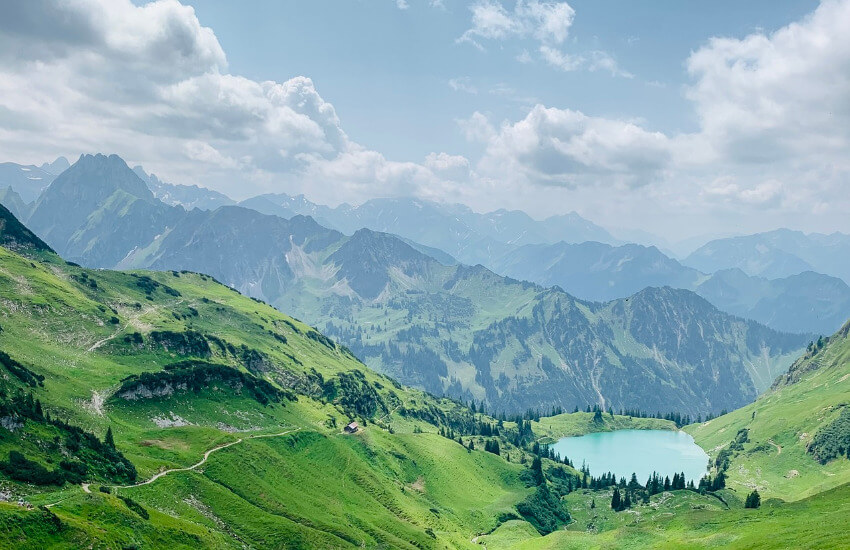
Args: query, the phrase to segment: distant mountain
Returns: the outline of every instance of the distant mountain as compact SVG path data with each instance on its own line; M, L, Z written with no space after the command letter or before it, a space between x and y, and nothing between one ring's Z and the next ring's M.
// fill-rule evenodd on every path
M141 179L116 155L107 156L99 155L82 155L78 161L54 180L38 199L27 221L28 225L60 254L67 259L93 267L112 267L140 244L146 244L183 216L183 209L168 206L157 200Z
M35 201L43 190L55 179L56 175L33 165L22 165L9 162L4 163L0 163L0 189L4 189L12 186L25 203L31 203Z
M448 211L457 216L477 233L503 243L518 245L545 243L555 243L561 241L576 243L591 241L610 243L620 243L607 231L574 212L550 217L540 221L533 219L524 212L515 210L511 211L503 209L483 214L476 213L464 205L455 204L443 207Z
M814 271L841 278L850 284L850 235L835 233L828 235L814 233L810 234L784 229L780 229L771 232L711 241L690 254L682 263L705 272L713 272L725 269L738 268L750 275L772 278L779 278L799 274L805 271Z
M657 248L631 244L616 247L598 242L588 242L572 244L562 242L550 245L542 244L522 246L496 259L490 266L494 271L514 278L531 281L546 286L559 286L580 298L597 301L605 301L628 296L650 286L670 286L676 288L692 289L706 276L693 269L684 266L660 252Z
M198 208L204 210L213 210L219 207L235 204L233 200L222 193L195 185L180 185L167 183L159 180L155 174L147 174L141 166L137 166L132 169L140 179L145 182L155 197L166 204L173 206L181 206L187 210Z
M85 155L57 178L38 200L29 222L48 244L71 260L93 267L132 267L205 272L241 291L270 302L325 330L378 370L434 393L486 401L492 409L514 411L558 405L568 408L595 403L610 407L697 414L737 407L754 399L813 336L784 334L721 312L689 290L653 289L603 304L582 301L565 292L500 276L481 266L445 265L393 235L361 228L348 237L303 215L286 219L231 205L208 211L167 206L155 198L144 182L118 156ZM404 229L413 213L436 224L422 226L421 235L445 235L446 213L432 203L374 201L352 214ZM480 236L461 221L451 227Z
M815 332L826 335L837 329L850 315L850 287L841 279L809 271L779 279L770 280L759 277L750 277L737 268L718 272L696 286L694 290L722 310L754 320L781 331L800 332Z
M18 219L27 219L31 210L32 205L25 203L19 194L11 186L0 190L0 203L7 207Z
M317 269L311 255L318 251L323 251L343 239L343 234L324 228L308 217L298 216L288 220L274 216L260 214L252 210L229 205L213 211L196 210L186 213L173 228L154 239L146 246L140 246L118 264L120 268L147 267L160 270L182 269L211 274L224 283L246 294L257 297L277 296L290 290L297 279Z
M15 215L2 205L0 205L0 246L4 247L19 253L49 252L53 252L51 248L18 220Z
M69 168L71 164L65 156L59 156L55 161L48 163L43 163L40 167L40 169L53 175L57 176Z
M725 270L709 275L683 265L652 247L630 244L615 247L600 243L589 242L580 244L526 245L515 249L496 259L488 267L501 274L547 286L558 286L580 298L595 301L605 301L626 297L648 287L666 286L692 290L723 311L757 321L778 330L801 333L814 332L829 335L850 316L850 287L840 279L808 271L801 274L774 280L750 276L738 269Z
M520 245L530 243L581 242L589 240L618 243L607 231L574 213L551 217L541 221L535 220L523 212L502 210L483 214L476 213L464 205L438 203L411 198L390 198L369 200L357 207L345 204L332 208L310 202L302 195L293 197L285 194L267 194L243 201L240 205L265 213L288 217L295 214L309 215L326 226L350 235L361 228L390 233L445 252L464 263L489 265L494 259Z
M207 272L233 287L286 309L338 339L372 367L434 393L486 401L494 408L514 411L557 404L569 408L593 403L650 410L679 410L694 413L717 411L750 401L782 371L811 336L786 335L722 313L691 292L662 289L606 304L585 303L558 289L547 289L500 276L480 266L444 265L392 235L361 228L349 238L302 215L288 220L239 207L224 207L212 212L193 211L147 247L140 247L119 266ZM664 334L657 345L655 331Z
M276 195L270 194L253 197L240 202L238 206L251 209L264 214L277 216L283 218L290 218L299 215L310 215L319 221L322 218L306 213L309 209L299 208L290 208L286 201L281 199L284 197L290 198L288 195ZM326 224L330 228L331 224Z

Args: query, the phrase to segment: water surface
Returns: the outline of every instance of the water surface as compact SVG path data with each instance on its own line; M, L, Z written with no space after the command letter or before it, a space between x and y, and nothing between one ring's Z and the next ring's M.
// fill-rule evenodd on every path
M618 431L594 433L582 436L562 438L552 446L555 452L570 459L576 468L580 468L583 462L589 467L594 477L612 471L618 478L623 477L629 478L635 472L640 483L644 484L653 471L672 478L673 474L684 472L686 479L698 483L699 479L705 474L709 458L703 449L696 445L692 437L683 431L661 430L616 430Z

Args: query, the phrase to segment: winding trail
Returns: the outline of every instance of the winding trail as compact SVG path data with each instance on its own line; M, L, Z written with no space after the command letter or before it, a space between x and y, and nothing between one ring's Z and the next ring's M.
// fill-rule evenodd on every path
M119 335L123 329L119 327L115 332L106 338L96 342L90 347L87 350L87 352L92 352L99 348Z
M767 442L777 448L777 455L780 455L782 451L782 447L774 442L773 441L772 439L768 439Z
M191 466L182 468L176 468L165 470L154 475L148 480L131 485L117 486L111 486L120 489L132 488L150 484L162 477L171 473L190 471L194 470L206 463L210 456L214 453L223 449L239 444L246 440L263 438L278 437L292 433L302 429L300 427L274 434L267 434L255 435L244 438L240 438L235 441L216 446L206 451L201 461Z

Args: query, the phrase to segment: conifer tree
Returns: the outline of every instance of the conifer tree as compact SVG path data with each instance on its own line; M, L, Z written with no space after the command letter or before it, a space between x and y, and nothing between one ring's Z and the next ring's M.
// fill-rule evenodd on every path
M542 485L545 481L545 477L542 468L542 462L539 456L535 456L532 463L531 469L534 481L537 486Z
M616 511L620 511L621 502L621 498L620 493L618 488L615 488L612 498L611 505L612 510Z
M104 441L105 444L110 447L114 449L115 445L112 431L110 426L107 430Z
M747 497L745 503L745 508L755 509L760 507L760 501L761 503L760 495L757 490L753 490Z

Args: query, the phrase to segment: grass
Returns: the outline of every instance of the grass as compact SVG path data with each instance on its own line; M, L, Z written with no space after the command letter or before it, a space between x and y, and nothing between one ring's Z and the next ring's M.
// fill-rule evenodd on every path
M31 548L242 548L335 548L358 547L427 548L486 548L759 547L774 533L810 548L850 543L842 530L821 527L840 524L850 505L850 488L836 485L850 481L845 459L821 466L805 454L806 437L834 417L847 392L847 350L834 348L820 356L831 366L811 373L799 384L780 388L751 407L688 429L703 446L716 452L743 427L749 427L751 441L733 462L726 498L731 510L715 498L682 491L653 497L653 505L617 515L608 508L609 493L577 491L564 497L574 521L564 530L542 537L527 522L517 519L515 506L532 492L521 474L528 466L516 463L523 451L504 443L514 462L480 450L473 451L437 434L437 426L394 412L370 418L356 435L343 435L340 428L349 418L337 405L299 394L297 400L263 405L237 387L212 382L196 392L176 387L164 395L128 400L113 395L125 377L158 370L185 357L173 350L124 340L138 331L149 343L151 331L193 331L263 352L273 367L255 374L284 389L315 371L328 378L353 369L361 370L382 398L410 409L454 410L458 405L400 385L369 370L339 346L324 343L309 326L197 274L96 272L69 265L46 253L38 262L0 248L0 349L45 378L44 386L32 390L52 416L66 419L101 436L111 426L118 448L135 464L142 480L164 469L187 467L200 461L207 449L243 438L243 442L214 453L196 470L171 473L150 484L101 493L96 482L87 494L79 487L39 488L0 479L0 491L13 502L22 499L36 509L0 502L0 547ZM670 421L605 415L595 423L590 412L543 418L532 424L536 437L545 442L567 436L619 429L675 429ZM29 423L17 431L0 430L0 460L13 448L35 457L51 435L48 428ZM754 478L766 498L777 495L794 502L767 501L761 510L742 510L740 500ZM231 354L213 349L208 359L247 372L247 367ZM272 434L296 427L299 431L280 437L248 439L251 435ZM129 497L150 515L147 520L119 497ZM761 445L769 439L784 448L780 456ZM795 466L799 477L786 478L781 474Z
M850 488L846 485L809 498L791 503L771 502L756 510L737 508L722 510L710 506L702 507L691 501L700 497L688 495L668 497L668 502L651 513L620 512L617 521L618 527L597 533L570 529L542 537L531 538L514 542L509 539L502 545L498 537L491 543L485 539L486 548L504 548L528 550L585 548L592 549L641 548L736 548L745 549L808 548L816 549L846 548L850 543L850 533L841 526L850 511ZM601 504L597 499L597 511Z
M324 343L312 328L268 306L242 296L201 274L129 273L85 270L49 256L39 263L0 248L1 349L46 379L44 387L33 390L48 412L101 435L111 426L119 449L137 466L140 481L161 470L197 464L207 449L248 436L301 428L296 434L279 438L249 439L214 454L198 470L172 473L149 485L112 490L139 503L151 514L147 521L115 496L100 493L95 482L90 495L73 486L45 490L0 480L14 498L50 506L62 528L49 527L55 520L42 511L3 506L0 520L23 527L0 534L0 546L25 543L35 547L126 547L208 547L237 546L338 547L385 544L395 547L466 547L474 533L492 530L531 491L518 476L523 467L482 451L472 451L435 433L436 427L393 414L374 419L355 436L342 435L339 428L349 417L336 406L300 395L297 400L263 405L238 389L214 383L197 392L174 388L167 394L128 401L113 394L125 377L158 370L183 358L178 352L149 345L151 331L194 331L221 339L234 346L262 350L274 367L260 375L276 385L314 370L327 378L352 369L361 370L381 395L412 408L424 406L446 409L458 406L397 385L367 369L341 347ZM0 453L19 448L30 454L37 449L21 438L36 428L28 423L20 432L1 432ZM245 369L233 356L214 350L210 360ZM126 342L124 336L141 333L145 344Z
M826 464L821 464L807 451L807 447L818 430L836 418L842 408L850 402L850 340L839 336L819 354L800 363L802 378L795 383L778 386L761 397L754 403L711 421L686 427L698 443L713 457L728 446L739 430L747 429L749 442L745 444L743 450L735 455L728 470L728 486L745 495L756 487L764 498L776 497L785 500L798 500L850 482L850 462L845 458L836 459Z

